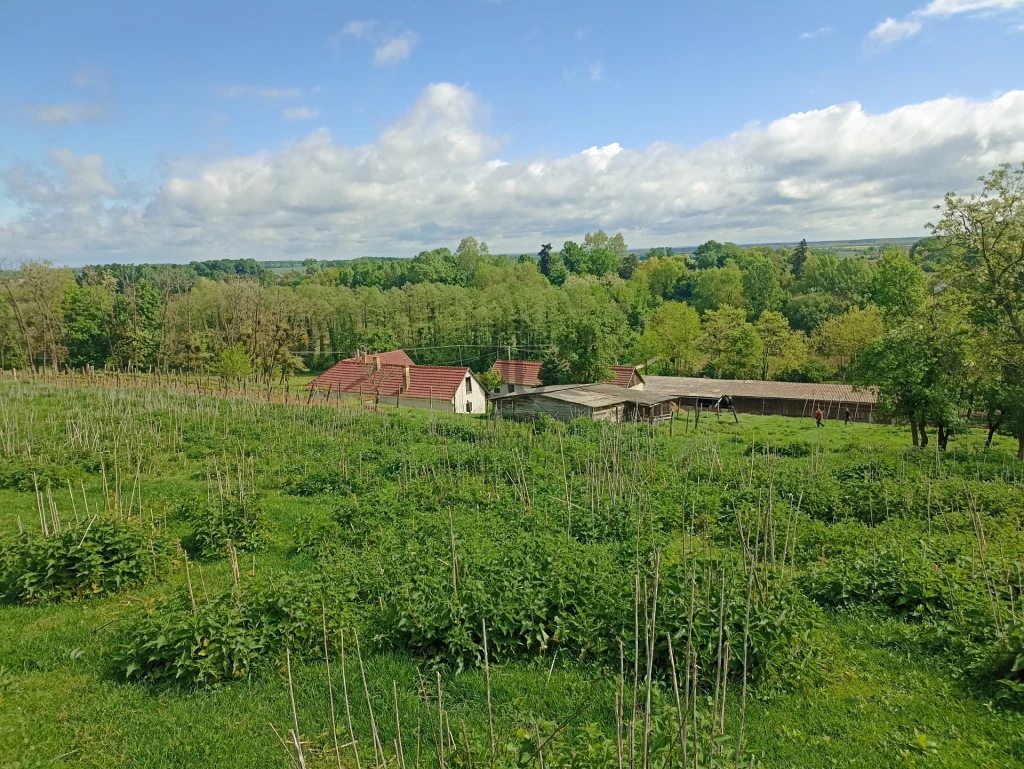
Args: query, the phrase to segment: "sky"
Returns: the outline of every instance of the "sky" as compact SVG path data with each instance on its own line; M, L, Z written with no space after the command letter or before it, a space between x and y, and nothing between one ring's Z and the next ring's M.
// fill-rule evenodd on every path
M712 238L740 243L920 236L946 191L975 192L978 177L1004 162L1024 162L1024 0L778 0L774 2L455 0L429 2L192 2L52 2L4 3L0 31L0 260L47 259L67 265L254 257L259 260L413 255L472 235L489 243L492 252L531 252L599 228L624 234L630 247L696 244Z

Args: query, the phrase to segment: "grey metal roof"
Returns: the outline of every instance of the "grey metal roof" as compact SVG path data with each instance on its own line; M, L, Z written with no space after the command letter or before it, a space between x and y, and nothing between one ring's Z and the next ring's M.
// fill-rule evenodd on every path
M603 408L628 403L632 403L650 406L673 400L678 396L668 393L655 393L629 389L614 385L601 383L599 384L579 384L557 385L536 388L526 391L499 395L491 400L506 400L518 398L545 397L590 408Z
M717 398L722 396L793 400L820 402L835 402L873 404L877 403L877 391L873 388L856 388L850 385L838 384L816 384L750 380L726 380L689 377L672 377L646 375L646 392L686 397Z

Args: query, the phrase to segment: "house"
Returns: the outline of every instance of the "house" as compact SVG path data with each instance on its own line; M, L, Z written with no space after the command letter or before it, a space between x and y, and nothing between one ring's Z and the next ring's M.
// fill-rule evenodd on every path
M542 385L539 375L542 363L537 361L527 361L497 360L491 369L500 375L503 383L496 395L504 395L538 387Z
M542 363L537 361L527 361L497 360L492 369L502 376L503 383L497 395L504 395L542 386L539 376ZM629 366L610 366L612 376L607 380L608 384L624 388L642 390L644 386L644 380L637 367Z
M403 349L377 353L360 352L357 348L355 356L347 359L343 362L361 362L368 365L374 357L379 358L382 364L397 365L416 365Z
M750 380L725 380L685 377L647 376L645 392L676 397L682 408L690 407L705 409L716 404L724 397L737 412L743 413L797 417L812 417L820 407L826 419L843 419L848 410L853 421L873 421L879 396L874 388L858 388L842 384L816 384Z
M458 413L486 413L487 394L485 390L470 369L464 367L401 365L387 363L383 359L386 354L365 355L361 361L351 360L340 361L310 383L311 393L320 392L328 402L332 398L357 400L363 403L419 408Z
M496 416L513 419L534 420L543 414L565 422L581 417L617 423L626 422L657 422L670 419L676 397L669 395L648 393L609 383L543 386L492 397Z

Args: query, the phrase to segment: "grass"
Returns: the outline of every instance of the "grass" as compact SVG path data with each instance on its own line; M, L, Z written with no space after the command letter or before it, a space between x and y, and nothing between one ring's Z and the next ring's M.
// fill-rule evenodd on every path
M612 515L608 481L617 471L588 469L611 455L609 432L565 434L562 443L575 477L562 479L557 433L536 434L529 426L505 425L494 440L482 419L386 410L380 417L318 407L278 406L143 390L69 389L0 382L3 433L13 450L0 449L0 475L24 460L26 442L38 461L80 474L93 509L102 505L103 478L92 458L103 457L110 486L117 466L125 498L139 467L145 518L179 538L188 538L188 523L173 512L179 500L208 493L207 471L223 470L241 453L252 456L269 521L269 544L255 555L239 554L243 582L284 574L331 574L355 563L391 586L403 579L402 542L429 544L435 524L441 558L449 550L447 508L459 557L471 562L474 544L566 531L563 483L569 484L579 508L571 537L583 547L614 545L623 534L588 528L591 500L603 499L598 515ZM269 725L285 731L292 723L285 661L274 653L247 678L206 687L125 682L115 660L125 632L155 598L184 594L188 578L180 562L160 578L107 597L27 606L0 603L0 767L237 767L294 765ZM878 605L819 609L820 670L804 684L751 683L745 709L744 754L765 767L899 766L1024 767L1024 713L998 686L924 637L933 620L893 614ZM947 455L908 452L906 431L881 425L852 425L741 415L741 420L706 418L700 431L625 428L620 462L636 461L633 476L649 535L666 559L686 558L695 537L722 554L740 552L728 501L753 516L768 483L738 485L748 467L801 477L804 490L833 483L839 468L870 463L897 468L912 491L979 478L1019 492L1023 471L1005 437L984 455L982 434L958 437ZM609 658L575 658L566 644L514 655L489 671L499 744L517 744L539 722L545 738L564 720L574 748L615 739L618 662ZM366 620L363 655L380 738L390 754L395 736L392 693L397 690L407 764L412 765L419 724L422 766L437 766L432 731L437 718L435 665L391 640L377 620ZM798 537L855 537L860 545L877 535L949 546L973 535L963 512L936 505L925 521L908 508L873 526L849 517L814 519L801 510ZM311 653L292 663L297 713L310 766L333 766L325 665ZM484 765L488 730L486 678L480 667L460 671L441 663L444 708L454 734L464 721L477 765ZM983 511L989 549L1011 567L1020 564L1020 508L998 517ZM1 488L0 531L11 538L21 525L39 527L36 495L30 491ZM355 661L349 657L346 677L364 766L372 765L370 718ZM296 496L288 483L345 466L360 490ZM194 561L191 578L212 593L232 588L230 560L214 555ZM753 444L807 446L808 456L770 460L749 454ZM733 678L726 703L726 732L734 738L741 715L741 679ZM671 680L661 677L653 694L654 712L672 707ZM408 501L423 487L451 500L433 510ZM340 659L331 651L342 743L348 740L340 692ZM596 764L556 750L552 742L546 766ZM307 532L323 528L330 536L325 548L302 547ZM521 498L515 468L523 461L531 510ZM397 508L372 506L398 483ZM71 515L68 494L53 490L61 517ZM354 520L337 516L353 495L359 511ZM354 600L361 617L375 617L371 600ZM814 567L811 556L793 556L800 572ZM714 688L702 692L700 709L711 710ZM502 466L473 466L477 453ZM674 501L681 487L691 511Z

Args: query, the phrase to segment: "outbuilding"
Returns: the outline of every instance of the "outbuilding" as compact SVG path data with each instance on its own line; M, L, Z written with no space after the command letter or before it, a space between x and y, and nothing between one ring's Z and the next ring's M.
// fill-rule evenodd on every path
M843 384L819 384L748 380L727 380L686 377L646 376L646 392L676 397L681 407L706 408L709 403L716 403L724 397L735 411L742 413L796 417L812 417L820 408L826 419L843 419L848 411L852 421L867 422L873 421L877 406L878 394L874 388L858 388Z
M543 414L564 422L583 417L601 421L622 422L659 422L670 419L672 415L672 405L677 399L672 395L653 394L606 383L595 384L542 386L524 391L494 396L492 400L496 416L509 419L535 420Z

